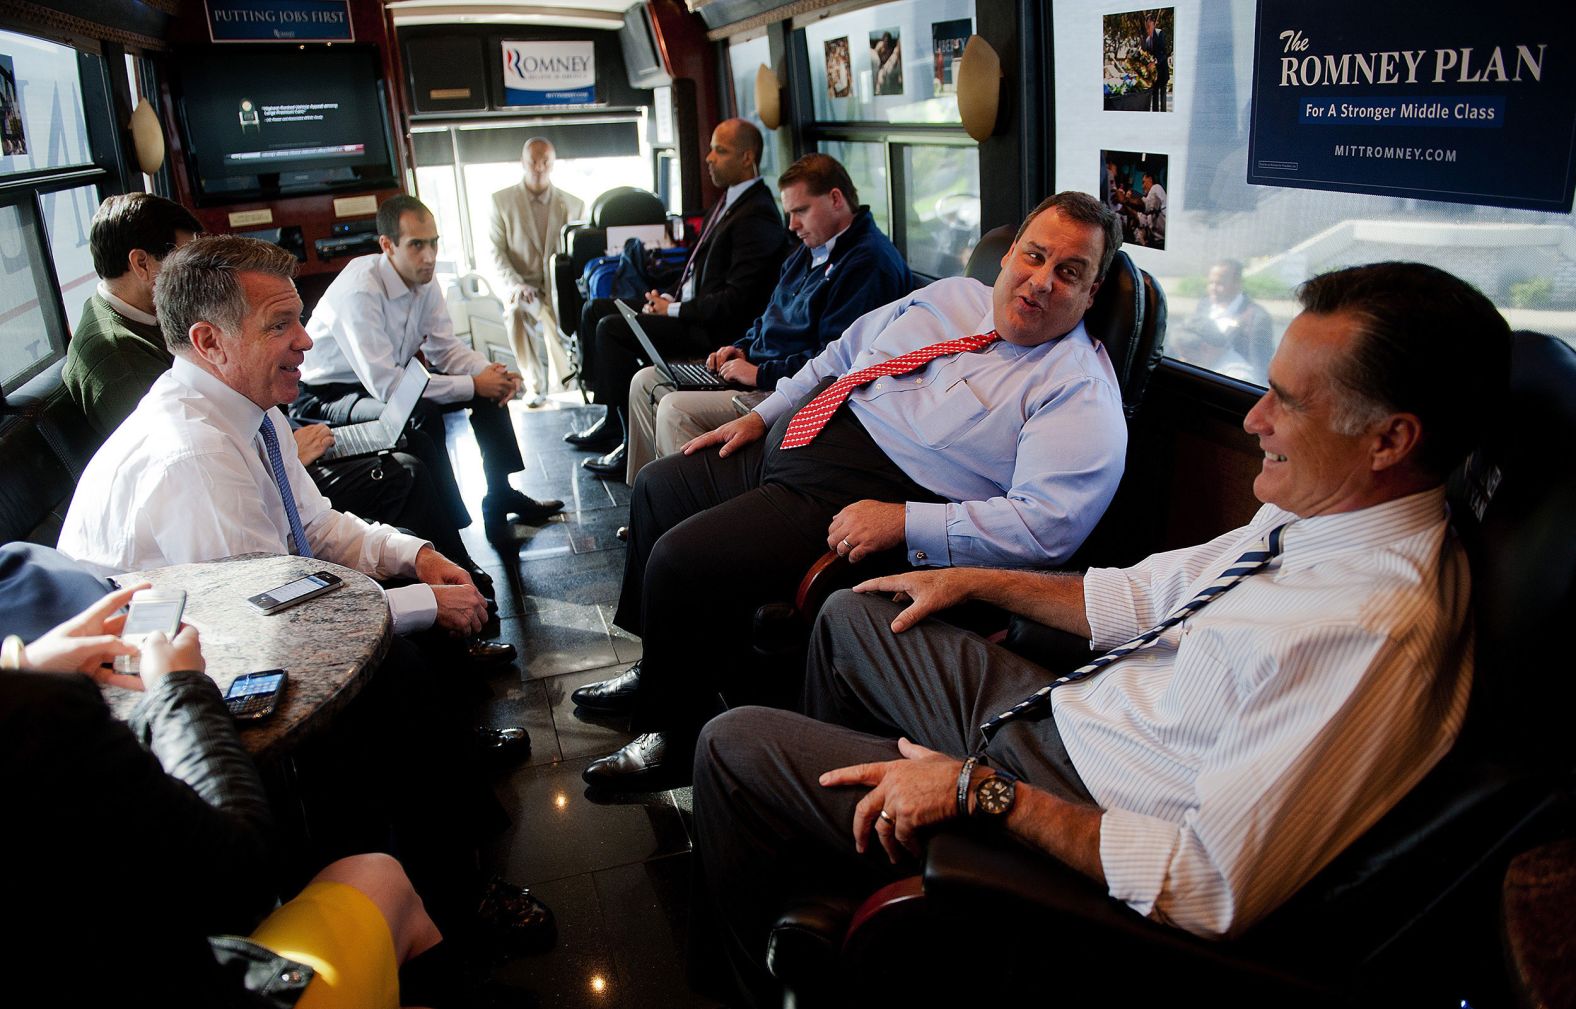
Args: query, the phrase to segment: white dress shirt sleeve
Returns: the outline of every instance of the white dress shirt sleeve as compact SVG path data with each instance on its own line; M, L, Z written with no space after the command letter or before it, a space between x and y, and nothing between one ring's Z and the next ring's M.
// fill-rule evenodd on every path
M423 397L440 403L465 402L476 397L473 376L488 366L488 359L454 334L453 323L446 304L436 283L429 283L415 293L421 300L417 310L421 312L421 348L431 366L442 374L434 374Z
M382 292L373 286L352 291L342 309L340 348L363 387L379 400L387 403L403 374L407 360L397 354L397 341L392 328L398 324ZM470 375L480 367L472 368L468 362L459 375L433 374L423 397L440 403L463 402L474 397L474 386ZM458 344L452 333L452 323L444 310L443 317L449 339ZM430 332L430 313L423 304L422 327ZM446 367L429 352L428 358L435 368L442 369Z
M1421 715L1435 696L1410 673L1432 661L1425 634L1394 634L1360 623L1318 623L1290 629L1254 667L1242 668L1243 657L1194 654L1177 660L1217 664L1221 675L1235 677L1249 699L1215 739L1199 772L1191 807L1180 823L1118 809L1106 809L1101 821L1100 856L1110 895L1143 913L1203 936L1235 935L1285 900L1373 821L1375 811L1394 801L1396 766L1420 768L1400 786L1406 790L1443 751L1430 735L1375 732L1373 726L1401 710ZM1342 710L1372 713L1369 717L1340 717Z

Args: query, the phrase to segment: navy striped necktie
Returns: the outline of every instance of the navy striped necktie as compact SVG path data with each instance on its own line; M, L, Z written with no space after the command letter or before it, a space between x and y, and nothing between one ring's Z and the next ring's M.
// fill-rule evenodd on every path
M280 446L270 417L265 412L260 429L272 474L281 496L295 549L294 554L311 559L313 554L298 512L297 506L284 468Z
M987 720L979 727L984 738L975 754L982 752L997 730L1005 723L1026 716L1041 718L1050 711L1049 700L1051 691L1062 685L1084 679L1126 656L1152 645L1170 628L1179 624L1246 578L1262 570L1281 552L1283 534L1289 523L1274 527L1251 549L1244 553L1205 588L1159 623L1121 645L1046 685L1005 711Z

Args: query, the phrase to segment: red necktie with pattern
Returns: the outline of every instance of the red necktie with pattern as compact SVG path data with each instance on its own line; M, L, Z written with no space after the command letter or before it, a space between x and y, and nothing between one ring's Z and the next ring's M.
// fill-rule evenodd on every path
M785 450L800 447L813 441L854 389L879 377L902 375L918 370L939 357L976 351L999 339L995 330L986 333L944 341L924 347L867 367L842 377L824 390L794 416L787 429L780 447Z

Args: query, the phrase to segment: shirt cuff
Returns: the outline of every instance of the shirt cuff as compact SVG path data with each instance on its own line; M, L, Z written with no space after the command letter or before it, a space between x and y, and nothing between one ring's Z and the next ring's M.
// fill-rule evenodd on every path
M948 505L944 503L922 502L905 502L905 532L908 563L917 567L942 567L951 565L947 534Z
M669 303L666 307L666 315L671 318L678 318L680 314L680 309L682 302L676 301Z
M792 408L792 404L785 394L775 391L753 409L760 416L769 429L786 413Z
M435 622L437 614L437 602L432 587L421 583L385 590L391 613L394 633L401 636L430 628Z
M1108 650L1129 640L1143 629L1137 627L1136 609L1131 594L1131 583L1119 568L1090 568L1083 576L1085 615L1091 629L1091 647L1098 651Z
M1151 915L1163 887L1177 842L1178 832L1176 824L1157 818L1120 810L1106 810L1101 817L1099 853L1110 896L1127 904L1140 914Z

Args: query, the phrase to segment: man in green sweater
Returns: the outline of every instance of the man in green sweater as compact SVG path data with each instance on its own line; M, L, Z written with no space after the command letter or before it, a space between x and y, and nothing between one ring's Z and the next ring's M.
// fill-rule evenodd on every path
M190 211L173 202L140 192L107 198L94 216L90 241L95 270L101 280L88 300L67 349L62 381L101 439L108 436L130 414L155 380L169 368L173 359L166 347L154 315L153 286L164 257L203 230Z

